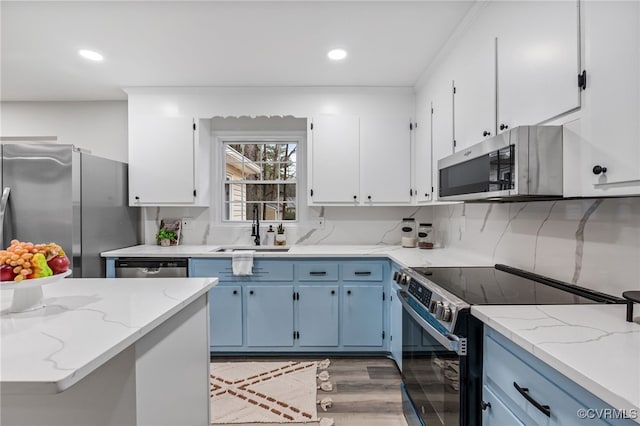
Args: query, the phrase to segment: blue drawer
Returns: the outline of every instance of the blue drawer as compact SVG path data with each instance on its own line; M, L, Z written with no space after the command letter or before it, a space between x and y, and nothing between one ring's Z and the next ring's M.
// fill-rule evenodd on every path
M254 259L253 275L249 276L234 276L232 272L232 260L228 258L226 259L191 259L190 268L190 276L197 277L217 277L222 281L228 282L257 281L276 281L280 282L289 281L293 281L293 263L289 260L272 260Z
M351 263L344 263L342 267L342 281L365 281L369 282L374 281L383 281L383 263L377 262L357 262Z
M295 264L296 276L298 281L338 281L338 264L334 263L305 262Z

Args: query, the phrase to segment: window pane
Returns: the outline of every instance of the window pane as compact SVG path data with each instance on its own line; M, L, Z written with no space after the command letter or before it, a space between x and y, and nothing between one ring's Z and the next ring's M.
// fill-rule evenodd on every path
M261 220L273 221L296 220L296 184L297 180L296 157L297 143L272 142L268 143L252 143L249 139L238 143L224 143L225 160L224 181L223 187L225 192L224 219L231 221L252 221L254 216L254 206L257 206L257 214ZM232 183L235 181L242 181L250 183ZM260 183L268 180L273 183Z

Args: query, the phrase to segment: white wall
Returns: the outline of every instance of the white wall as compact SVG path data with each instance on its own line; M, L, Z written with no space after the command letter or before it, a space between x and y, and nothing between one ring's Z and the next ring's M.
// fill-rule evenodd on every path
M0 136L56 136L60 144L72 144L91 151L95 155L124 162L128 162L128 136L127 101L106 101L70 102L0 102Z

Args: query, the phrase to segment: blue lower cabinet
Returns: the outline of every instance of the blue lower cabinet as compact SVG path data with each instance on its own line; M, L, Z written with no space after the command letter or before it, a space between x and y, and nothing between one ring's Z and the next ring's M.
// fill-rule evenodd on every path
M497 426L525 426L503 403L487 386L484 386L482 397L485 407L482 413L482 424L486 426L496 425Z
M242 346L243 342L242 335L243 330L242 299L242 286L226 286L222 284L209 290L210 308L210 346L214 347L221 346Z
M345 346L362 346L379 347L383 345L383 313L384 309L383 298L383 285L345 285L342 289L342 314L341 318L342 328L342 344Z
M259 285L245 287L247 312L247 347L292 347L294 342L293 323L294 318L293 307L293 286L274 286Z
M335 347L339 345L339 287L335 285L318 285L314 286L300 286L296 287L297 319L297 344L302 347Z

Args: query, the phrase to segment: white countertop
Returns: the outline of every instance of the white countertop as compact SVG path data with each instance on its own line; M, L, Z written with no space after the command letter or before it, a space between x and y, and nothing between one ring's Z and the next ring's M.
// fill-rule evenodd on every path
M636 409L640 414L640 324L625 322L625 305L576 305L564 306L552 305L550 306L472 306L471 313L489 326L505 336L521 347L615 408L629 410ZM636 422L640 423L640 418L635 418Z
M43 286L45 309L21 313L9 313L13 290L0 290L0 341L0 385L3 394L37 394L61 392L80 380L202 295L217 283L217 279L207 278L67 279Z
M363 257L388 258L404 267L433 266L487 266L492 265L491 259L475 253L445 248L435 249L404 248L400 246L376 245L299 245L290 247L288 252L264 252L256 251L255 257L280 258L284 257L301 258L344 257ZM224 247L233 247L227 245L223 246L205 245L179 246L163 247L155 245L140 245L101 253L102 257L170 257L229 258L233 255L229 252L218 252ZM253 249L249 245L236 248Z

